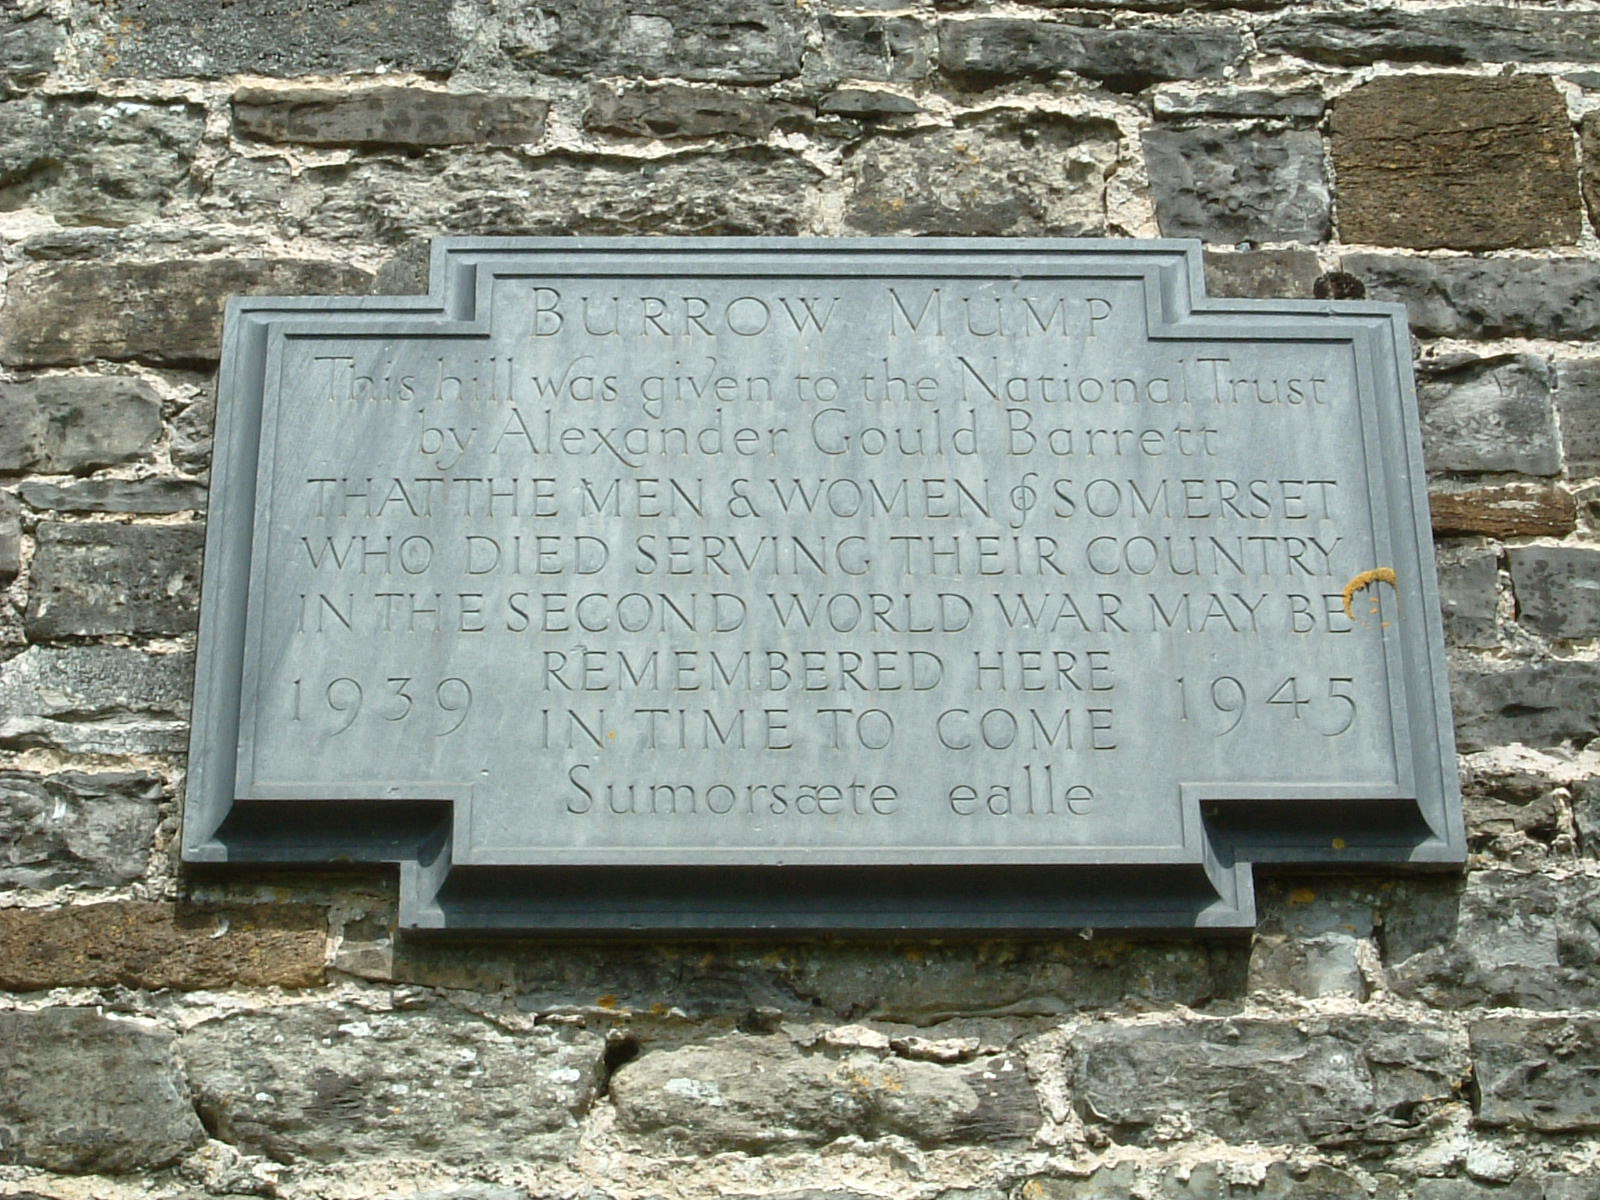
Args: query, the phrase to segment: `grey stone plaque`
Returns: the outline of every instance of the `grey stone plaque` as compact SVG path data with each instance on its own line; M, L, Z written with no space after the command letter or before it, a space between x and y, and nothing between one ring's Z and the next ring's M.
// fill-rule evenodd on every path
M1252 864L1446 864L1464 848L1407 332L1397 305L1208 299L1197 244L1166 241L450 240L435 243L428 296L233 300L221 373L184 853L189 862L398 862L405 927L534 931L1036 931L1075 926L1228 928L1253 922Z

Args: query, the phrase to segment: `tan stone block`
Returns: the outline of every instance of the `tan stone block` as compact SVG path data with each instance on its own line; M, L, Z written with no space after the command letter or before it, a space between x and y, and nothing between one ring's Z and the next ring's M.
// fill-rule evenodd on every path
M327 920L321 909L300 905L213 906L143 902L117 902L53 908L0 909L0 989L30 991L63 986L123 986L188 990L236 985L253 986L314 987L323 983Z

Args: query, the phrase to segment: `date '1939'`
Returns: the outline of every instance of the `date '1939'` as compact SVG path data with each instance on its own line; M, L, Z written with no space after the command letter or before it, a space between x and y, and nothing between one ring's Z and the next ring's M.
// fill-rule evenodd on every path
M362 715L392 723L428 720L432 736L445 737L458 731L467 720L473 700L472 687L461 677L445 677L429 688L424 684L419 689L413 677L387 677L380 686L371 680L366 684L348 676L338 676L323 684L298 678L292 680L292 721L330 717L333 725L327 736L337 736L348 731ZM414 693L419 690L426 698L420 701Z

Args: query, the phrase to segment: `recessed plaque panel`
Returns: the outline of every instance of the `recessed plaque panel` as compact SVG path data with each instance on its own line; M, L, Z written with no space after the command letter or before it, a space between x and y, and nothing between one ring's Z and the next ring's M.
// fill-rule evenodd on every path
M1171 241L471 240L437 241L428 297L235 300L228 308L184 852L190 861L398 861L406 926L532 930L1042 930L1070 926L1230 927L1253 921L1250 864L1458 862L1463 846L1406 330L1397 307L1205 298L1196 246Z

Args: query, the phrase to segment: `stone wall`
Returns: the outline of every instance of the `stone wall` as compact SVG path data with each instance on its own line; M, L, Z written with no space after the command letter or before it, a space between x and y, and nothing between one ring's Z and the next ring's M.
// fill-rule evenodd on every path
M1589 1L1381 6L1361 0L724 0L5 0L0 6L0 586L0 1165L0 1197L775 1197L787 1200L1210 1200L1575 1200L1600 1194L1600 758L1587 746L1600 724L1600 5ZM615 945L396 940L393 880L371 873L188 877L175 860L220 310L224 295L416 290L431 233L1173 235L1206 239L1216 294L1400 298L1412 312L1473 856L1459 875L1268 877L1253 939Z

